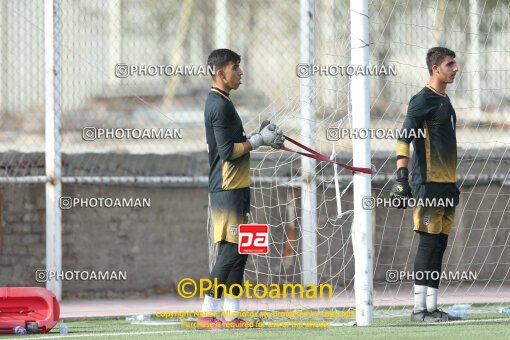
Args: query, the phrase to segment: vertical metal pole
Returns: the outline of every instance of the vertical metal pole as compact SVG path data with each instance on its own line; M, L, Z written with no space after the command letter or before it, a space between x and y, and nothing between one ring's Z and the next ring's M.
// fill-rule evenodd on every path
M447 0L438 0L436 4L436 14L434 19L435 21L433 26L435 27L435 34L434 41L435 41L434 45L436 46L440 46L444 31L444 25L445 13L447 5Z
M8 40L10 36L8 13L10 13L9 6L9 2L1 2L0 5L1 6L0 13L0 46L2 53L0 53L0 112L10 110L9 95L8 80L9 76L8 59L8 55L9 45ZM3 113L0 117L0 127L4 122L4 116Z
M302 201L302 261L303 265L302 284L317 284L317 208L316 186L315 179L315 169L316 165L315 160L305 157L301 157L301 167L303 183L301 187ZM315 95L314 86L314 80L312 74L310 77L300 78L300 91L303 143L311 148L315 148L315 114L314 99ZM300 0L300 27L301 63L314 64L314 0Z
M473 108L472 109L472 119L479 122L481 118L481 79L480 68L482 67L479 56L480 55L479 40L479 26L480 22L479 17L480 16L479 11L478 0L469 0L469 14L470 36L470 52L469 56L470 62L470 70L473 74L471 84L472 91L471 94Z
M192 18L194 0L183 0L181 4L180 18L174 42L174 47L170 59L170 65L178 65L183 59L185 52L183 44L188 35L189 28ZM180 77L169 77L165 90L165 95L162 106L165 111L169 112L173 105L174 95Z
M215 42L214 49L221 48L228 48L230 31L230 25L227 6L227 0L216 0L215 3Z
M355 285L356 307L356 320L358 326L372 325L373 320L373 279L372 226L372 220L371 211L362 208L362 198L371 195L371 174L356 173L353 179L354 193L354 204L353 243L355 259ZM368 65L369 47L368 24L368 0L350 0L351 14L351 65ZM352 126L356 129L366 129L370 128L369 76L357 75L351 78L352 118ZM355 138L353 142L353 162L356 167L371 167L371 158L370 139L361 139Z
M109 21L109 51L108 55L109 61L107 72L109 77L109 82L112 88L119 86L121 79L115 76L115 65L124 62L122 59L122 44L121 25L122 7L121 0L110 0L112 1L106 2L108 19Z
M51 271L62 271L62 242L61 211L59 207L59 201L61 194L61 101L61 0L45 0L44 14L45 18L44 24L45 38L45 145L46 153L45 157L46 171L46 270ZM62 292L61 281L53 279L46 282L46 287L56 295L57 299L61 300Z

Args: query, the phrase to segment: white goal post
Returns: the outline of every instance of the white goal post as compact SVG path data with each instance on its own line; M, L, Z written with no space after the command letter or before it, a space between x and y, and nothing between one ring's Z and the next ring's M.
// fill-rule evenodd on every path
M373 275L372 228L371 211L362 208L362 197L371 196L371 175L356 172L353 179L354 195L354 220L352 230L352 238L355 261L356 322L358 326L364 326L371 325L373 321ZM351 65L368 65L369 47L368 24L368 0L350 0L351 34ZM370 129L370 110L369 77L361 75L351 77L350 95L351 99L352 125L353 129ZM354 166L371 168L371 158L370 139L354 138L353 143L353 162Z

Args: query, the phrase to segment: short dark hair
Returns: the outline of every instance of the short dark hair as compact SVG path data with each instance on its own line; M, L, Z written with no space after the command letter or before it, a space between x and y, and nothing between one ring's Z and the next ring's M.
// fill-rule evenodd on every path
M215 71L227 65L229 62L240 63L241 59L240 55L233 51L228 49L216 49L211 52L208 58L207 63L207 67L213 67ZM213 72L211 75L214 79L215 75Z
M432 74L432 69L433 65L439 65L442 63L446 56L451 56L449 57L455 58L456 57L455 52L447 48L443 47L433 47L428 50L426 57L426 62L429 72L429 74Z

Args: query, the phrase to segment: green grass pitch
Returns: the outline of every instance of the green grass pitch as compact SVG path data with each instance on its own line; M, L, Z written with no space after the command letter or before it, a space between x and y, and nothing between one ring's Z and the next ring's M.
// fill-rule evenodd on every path
M106 339L231 339L310 339L422 339L510 339L510 316L503 314L491 313L493 314L476 314L470 315L462 321L448 323L420 325L410 322L408 317L386 317L376 318L373 326L369 327L344 326L325 329L301 329L297 328L283 329L271 329L265 328L234 330L215 330L209 331L183 328L175 324L156 325L144 324L134 324L123 319L95 319L65 322L70 329L67 335L59 334L58 325L48 334L26 335L27 339ZM7 336L2 339L14 338L14 336Z

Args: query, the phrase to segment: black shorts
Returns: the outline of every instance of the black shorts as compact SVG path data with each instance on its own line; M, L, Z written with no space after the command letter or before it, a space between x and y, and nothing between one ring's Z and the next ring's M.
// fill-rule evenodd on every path
M247 224L249 220L250 204L250 188L243 188L241 189L229 190L227 191L213 192L209 194L210 202L212 213L212 218L214 229L214 242L226 241L233 243L238 243L238 224Z
M439 183L431 182L429 183L425 183L417 184L411 183L413 197L416 199L421 199L423 200L428 199L432 199L453 200L453 206L457 206L459 203L459 198L460 192L456 184L457 183Z

